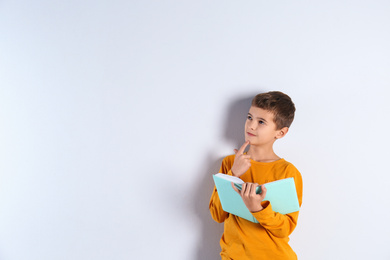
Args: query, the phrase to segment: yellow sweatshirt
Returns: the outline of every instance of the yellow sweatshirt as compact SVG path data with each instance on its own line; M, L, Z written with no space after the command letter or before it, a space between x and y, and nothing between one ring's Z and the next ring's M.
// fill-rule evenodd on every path
M282 260L290 260L297 259L296 254L289 245L289 236L293 231L297 224L298 212L287 214L281 214L272 210L272 205L267 201L261 202L264 209L258 212L252 213L259 223L254 223L223 211L216 188L215 187L210 200L209 207L213 219L219 223L224 222L224 232L220 241L222 259L245 260L257 260L261 259ZM250 182L262 184L285 178L294 177L300 206L302 202L302 177L298 170L290 163L282 159L269 163L259 162L252 160L250 169L240 177L245 182ZM232 175L231 168L234 161L235 155L230 155L223 159L220 172L225 174Z

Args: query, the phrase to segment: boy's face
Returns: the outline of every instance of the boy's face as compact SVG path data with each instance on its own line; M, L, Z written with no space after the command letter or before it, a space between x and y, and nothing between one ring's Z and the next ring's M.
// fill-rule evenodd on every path
M256 107L252 106L249 110L248 116L245 125L245 140L250 142L250 145L265 145L270 144L272 145L275 140L284 136L288 129L281 129L277 130L276 125L273 120L274 116L272 112Z

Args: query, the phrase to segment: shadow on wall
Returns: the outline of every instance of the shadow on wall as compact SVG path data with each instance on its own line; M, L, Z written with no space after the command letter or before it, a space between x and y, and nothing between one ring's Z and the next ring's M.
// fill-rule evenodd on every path
M232 152L234 148L238 149L242 146L245 141L244 130L244 126L249 109L251 105L252 98L258 93L253 94L253 95L245 97L238 99L229 105L228 110L226 114L225 125L224 123L225 129L225 138L234 145Z
M197 255L195 259L199 260L212 259L220 259L220 249L219 242L223 232L223 224L220 224L214 221L211 216L208 208L210 197L214 187L212 176L212 174L218 173L223 158L216 159L210 151L200 171L203 175L201 181L196 188L193 196L194 200L193 202L195 214L199 217L202 224L202 230L199 243L198 241ZM244 142L244 124L254 95L237 99L229 105L224 126L225 131L224 135L227 142L233 143L232 152L234 148L239 148Z

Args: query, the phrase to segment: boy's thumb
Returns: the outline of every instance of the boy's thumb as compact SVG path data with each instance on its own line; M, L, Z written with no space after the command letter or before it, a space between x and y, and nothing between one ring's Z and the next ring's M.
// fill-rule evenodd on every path
M235 154L237 154L238 150L236 149L234 149Z

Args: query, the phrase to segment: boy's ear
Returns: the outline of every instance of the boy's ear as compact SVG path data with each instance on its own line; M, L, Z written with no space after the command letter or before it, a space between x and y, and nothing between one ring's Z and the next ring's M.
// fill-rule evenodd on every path
M279 139L285 136L289 130L289 129L288 127L284 127L278 130L277 131L276 137L274 138Z

